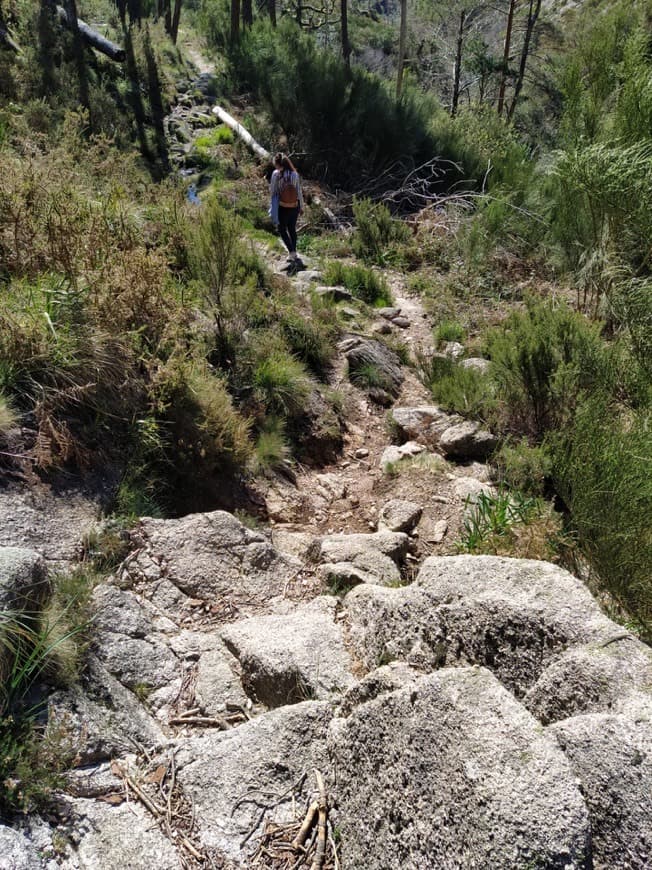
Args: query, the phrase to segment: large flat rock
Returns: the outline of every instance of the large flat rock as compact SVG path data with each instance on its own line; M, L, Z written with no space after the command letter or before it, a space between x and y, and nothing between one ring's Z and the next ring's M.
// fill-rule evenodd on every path
M488 556L458 556L454 557L432 557L425 561L414 584L431 600L448 640L447 661L483 664L492 670L504 684L519 696L524 695L550 663L560 657L567 648L581 644L607 642L623 630L605 616L584 584L568 572L550 563Z
M569 763L555 742L545 735L539 723L483 668L445 669L416 680L410 675L406 686L363 702L346 718L333 720L329 743L338 774L336 790L343 847L343 866L368 870L434 870L454 868L590 868L590 824L586 806Z
M650 718L636 722L624 716L607 713L597 713L573 717L550 726L548 731L557 738L582 786L582 790L590 812L594 863L595 870L648 870L652 865L652 725Z
M214 511L171 520L143 519L133 541L137 548L122 570L121 582L147 583L153 595L160 580L171 583L187 596L213 602L230 601L234 606L263 605L282 594L287 578L300 567L301 562L288 555L277 551L263 534L250 530L231 514L221 511Z
M293 802L295 797L300 807L302 797L307 798L314 786L312 771L315 767L325 773L329 768L326 743L327 728L332 716L329 705L325 702L310 701L280 708L226 732L212 732L184 741L177 754L178 778L187 795L194 803L203 846L216 850L234 861L238 867L251 867L249 859L255 848L256 836L261 833L263 816L281 822L294 820ZM265 805L271 809L266 813L260 811ZM247 843L242 841L250 833Z
M271 707L296 703L309 698L326 699L341 693L353 682L350 657L344 647L341 624L335 620L337 601L331 597L320 597L285 614L256 617L232 624L222 631L222 637L230 650L240 663L243 685L253 699Z

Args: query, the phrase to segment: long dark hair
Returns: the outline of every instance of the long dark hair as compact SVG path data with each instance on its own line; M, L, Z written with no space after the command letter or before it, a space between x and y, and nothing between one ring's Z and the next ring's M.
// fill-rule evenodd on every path
M297 170L288 156L278 151L274 158L274 162L276 166L280 165L284 171L292 172L296 172Z

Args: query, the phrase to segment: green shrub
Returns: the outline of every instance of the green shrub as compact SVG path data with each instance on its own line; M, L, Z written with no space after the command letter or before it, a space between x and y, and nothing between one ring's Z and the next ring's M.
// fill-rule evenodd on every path
M343 285L357 298L366 303L378 307L386 307L392 304L391 294L385 281L377 272L359 265L347 265L337 261L329 261L324 272L324 283L331 286Z
M648 636L652 636L652 532L649 520L652 504L652 416L649 407L624 413L607 396L598 394L586 400L577 410L574 420L567 430L549 437L555 486L568 506L582 547L603 585L643 626Z
M496 493L481 492L472 504L467 498L466 513L461 536L458 542L458 551L466 553L499 555L558 562L559 555L568 545L561 528L561 518L542 500L526 496L516 491L502 490Z
M166 454L162 459L166 463L169 477L178 484L181 478L187 488L213 474L228 474L246 464L251 452L249 433L250 424L235 409L222 379L203 362L172 357L156 374L153 391L157 415L167 435L162 445Z
M514 312L499 329L490 334L487 345L492 364L491 375L499 402L503 430L517 434L524 434L540 441L548 430L561 428L571 420L581 396L596 380L603 349L598 326L591 324L582 316L562 304L546 303L530 303L525 311Z
M393 261L396 257L397 248L408 241L411 235L408 227L400 221L392 217L387 206L381 203L375 203L367 199L358 199L354 197L353 210L356 227L352 243L353 250L357 257L371 263L382 264Z
M552 465L550 456L547 450L542 446L532 447L524 438L520 443L503 445L498 452L493 455L492 462L499 483L509 490L516 490L528 496L543 496L547 481L551 477Z
M438 138L433 131L432 116L439 113L436 101L407 87L400 101L396 99L392 86L357 66L347 69L338 54L320 46L311 34L304 33L287 15L275 29L267 20L259 19L242 37L231 53L230 73L238 90L247 89L265 106L273 121L287 138L290 152L305 154L301 167L306 174L340 184L351 190L359 189L364 179L371 179L376 186L392 188L415 166L421 166L438 154L444 160L457 157L448 140ZM459 173L449 164L451 176L456 178Z
M459 322L451 320L443 320L437 326L434 331L434 337L435 345L439 347L442 343L449 342L462 342L465 337L465 329Z
M451 357L445 356L417 354L417 371L422 381L430 390L434 399L444 410L456 412L466 417L487 420L491 414L495 404L492 381L489 376L473 368L464 368Z

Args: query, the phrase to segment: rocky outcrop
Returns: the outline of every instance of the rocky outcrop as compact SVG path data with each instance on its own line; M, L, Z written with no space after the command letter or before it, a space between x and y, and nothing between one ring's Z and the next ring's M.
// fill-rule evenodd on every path
M244 609L250 604L264 605L283 592L287 576L301 566L298 561L275 550L264 535L246 527L231 514L221 511L190 515L179 519L167 520L143 519L134 537L135 552L122 569L121 582L126 585L145 584L147 596L158 599L160 586L164 586L164 595L168 595L170 585L181 593L176 606L183 604L183 596L214 602L228 601Z
M347 360L351 380L355 382L357 377L363 375L368 395L374 401L384 406L390 405L398 397L404 378L399 357L383 342L356 337L347 339L339 345Z
M210 849L216 849L238 867L250 867L249 859L265 818L281 823L294 819L293 802L309 795L308 773L315 767L325 772L329 767L326 739L328 726L332 716L330 707L326 702L308 701L293 706L280 708L227 732L212 732L183 741L177 756L179 782L194 805L200 828L202 845ZM261 806L270 808L267 813L261 811Z
M58 864L53 857L49 860L44 856L38 844L34 842L28 831L21 830L0 824L0 870L55 870Z
M413 407L394 407L390 413L390 419L400 441L414 441L430 447L436 447L443 432L462 420L459 416L446 413L436 405Z
M520 698L535 683L548 665L570 647L587 643L607 641L621 630L603 614L583 583L568 572L548 563L486 556L460 556L426 559L414 585L425 593L442 624L448 643L447 660L486 665L504 684Z
M641 721L634 721L622 715L600 713L573 717L550 726L548 732L556 737L582 787L582 791L589 810L591 822L592 854L595 867L613 870L644 870L652 865L652 744L652 725L649 717Z
M605 641L571 648L546 668L524 697L524 703L544 725L583 713L611 712L626 713L637 719L644 710L652 722L652 651L626 631L614 626L612 636Z
M439 448L445 457L456 460L484 460L494 452L498 443L498 437L483 429L479 423L470 421L464 421L448 428L442 432L439 442Z
M384 588L372 585L363 585L355 588L344 598L344 610L346 617L346 637L352 653L365 671L373 670L380 665L395 660L403 661L426 670L432 670L445 664L447 651L447 639L436 613L426 595L413 585L400 588Z
M167 739L160 726L147 712L136 696L122 685L93 655L88 662L84 686L56 692L49 698L48 713L48 729L53 736L65 730L72 754L81 765L96 764L104 760L123 755L138 744L154 747L164 744Z
M588 813L570 765L554 741L542 733L540 726L488 671L478 668L445 669L360 704L346 719L333 720L329 743L338 772L337 793L344 866L383 870L425 870L443 867L582 868L589 866L591 828Z
M399 532L380 531L373 534L340 534L328 536L322 540L320 554L322 576L329 581L345 585L354 585L358 583L373 583L383 585L398 585L401 581L400 566L405 559L409 540L406 534Z
M14 547L1 547L0 552L0 611L5 613L27 611L33 611L39 607L48 595L50 589L45 561L39 554L30 549Z
M253 699L271 707L293 704L310 698L327 699L342 692L353 681L350 658L344 647L341 626L335 619L337 602L333 597L320 597L285 614L256 617L230 625L221 633L225 643L238 660L241 668L243 685Z
M72 859L67 866L87 870L101 870L105 868L128 868L132 870L182 870L184 865L172 842L153 824L151 815L136 800L114 806L93 799L78 798L67 801L67 823L72 841Z

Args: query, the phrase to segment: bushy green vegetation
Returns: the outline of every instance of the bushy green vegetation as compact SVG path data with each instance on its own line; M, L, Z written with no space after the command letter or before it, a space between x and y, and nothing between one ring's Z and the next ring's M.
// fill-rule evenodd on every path
M52 593L42 612L7 612L0 614L0 664L2 668L0 699L0 811L5 819L15 813L46 804L55 788L63 784L63 772L71 763L75 754L73 742L65 733L52 725L45 728L42 715L45 702L42 691L35 691L36 683L67 686L75 682L80 674L83 651L88 638L89 602L96 576L93 570L81 565L73 572L54 576Z
M618 601L649 626L652 595L649 584L652 547L646 516L652 497L650 466L652 459L652 392L649 375L626 336L608 342L600 335L600 326L562 304L532 303L524 310L513 313L502 326L486 335L486 351L492 362L488 374L482 376L442 357L421 360L420 373L442 407L484 420L503 435L524 439L515 448L506 444L494 460L500 480L517 490L539 496L550 483L564 500L581 544L602 581Z
M353 211L355 222L355 231L352 244L353 252L364 261L381 265L391 263L396 261L402 246L407 242L411 235L409 229L403 222L392 217L388 208L381 203L374 203L365 198L353 200Z
M391 295L387 284L381 273L360 265L349 265L336 260L332 260L327 263L324 273L324 281L327 285L334 286L340 285L346 287L356 297L367 304L382 307L390 306L392 302Z
M558 561L568 543L563 535L561 519L543 500L522 494L517 490L501 490L496 493L480 493L472 503L467 503L463 530L458 543L458 551L476 554L503 555L520 558L529 558Z
M384 185L389 186L407 169L428 162L435 154L450 171L450 181L458 178L458 170L445 162L457 156L450 143L434 133L433 118L442 114L437 102L416 91L407 91L399 101L385 81L355 65L349 72L338 55L329 49L319 47L312 35L301 31L289 17L284 17L275 29L268 21L259 20L245 33L236 47L232 47L231 75L236 87L249 89L266 109L278 132L286 137L291 151L303 154L302 169L314 177L321 176L354 190L359 189L364 178L377 183L382 175Z
M44 473L68 465L84 469L94 462L127 462L113 508L127 515L159 515L179 510L195 496L214 499L224 477L242 474L269 415L296 423L302 416L315 379L327 376L337 328L317 302L300 301L294 291L270 274L253 248L243 240L244 224L218 193L211 194L200 211L185 203L181 191L172 185L152 185L128 156L120 157L104 140L83 141L84 131L70 119L60 147L39 150L29 161L19 160L10 149L0 153L2 195L12 207L0 215L0 237L6 270L5 306L0 314L0 384L7 427L18 413L32 420L38 434L29 452ZM300 432L297 426L288 429L290 440Z

